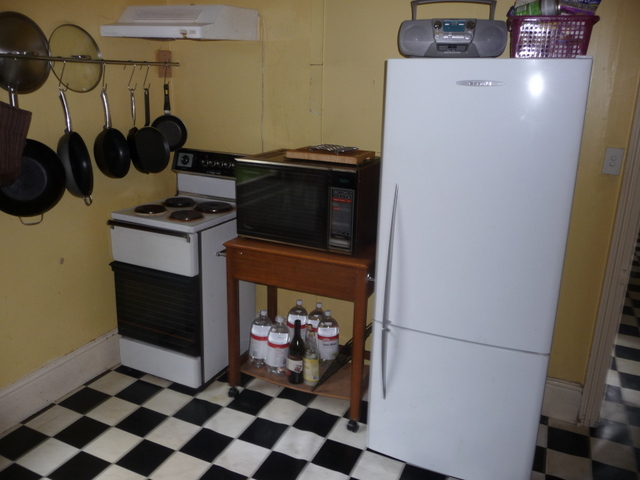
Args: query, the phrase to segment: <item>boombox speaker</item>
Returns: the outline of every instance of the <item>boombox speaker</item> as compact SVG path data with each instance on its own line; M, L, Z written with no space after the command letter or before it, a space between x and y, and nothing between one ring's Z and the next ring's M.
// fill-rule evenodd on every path
M484 57L499 57L504 51L509 37L505 21L495 21L494 17L496 0L412 0L412 20L403 22L400 27L398 40L400 54L409 57L434 57L457 58ZM429 3L457 2L486 4L490 6L490 20L464 19L448 19L450 18L417 20L417 6Z

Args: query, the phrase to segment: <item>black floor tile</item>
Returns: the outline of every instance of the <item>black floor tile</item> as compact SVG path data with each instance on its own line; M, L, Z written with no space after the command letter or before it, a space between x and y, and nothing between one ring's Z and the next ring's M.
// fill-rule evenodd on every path
M306 460L296 459L279 452L272 452L253 475L256 480L296 480L298 476L307 463Z
M623 335L639 337L640 335L640 329L636 326L628 325L620 323L619 327L618 332L619 333Z
M176 383L172 383L168 388L171 390L191 396L195 396L200 390L201 389L190 387Z
M626 373L619 372L620 383L621 387L636 390L640 390L640 376Z
M147 440L144 440L135 447L116 463L122 467L128 469L145 477L149 476L154 470L170 456L173 450L155 443Z
M633 472L609 465L604 464L594 461L592 462L593 468L593 480L637 480L637 474Z
M568 431L552 427L548 427L548 441L547 446L548 448L568 454L586 458L590 458L590 441L588 436L583 435Z
M199 479L202 480L247 480L246 476L228 470L222 467L214 465Z
M239 437L240 440L269 449L273 447L283 433L287 430L288 426L268 420L260 418L257 418Z
M80 452L48 476L52 480L93 480L97 475L108 467L110 463L84 452Z
M109 428L109 426L93 419L88 417L82 417L53 437L77 448L82 448Z
M590 429L590 435L593 437L627 445L633 445L632 440L629 435L628 426L625 424L606 419L601 419L598 426Z
M312 461L312 463L317 465L349 475L362 453L362 450L327 439Z
M234 409L250 415L257 415L268 402L272 400L270 396L254 391L245 388L233 401L228 404L228 408Z
M437 473L423 469L410 465L406 465L404 468L399 480L446 480L450 477Z
M316 396L310 393L284 388L278 396L278 398L291 400L304 406L307 406Z
M296 421L293 426L298 429L312 432L322 437L326 437L338 420L339 418L333 415L320 410L308 407Z
M163 389L162 387L146 382L142 380L138 380L115 395L116 397L138 405L142 404Z
M536 472L544 473L546 469L546 449L536 445L535 455L534 456L534 461L532 470Z
M14 463L4 470L0 471L0 480L38 480L42 478L40 475L33 472L19 465Z
M196 398L192 400L173 416L179 419L201 426L210 418L222 408L222 406Z
M146 373L140 371L129 367L123 366L121 365L115 369L116 372L136 378L140 378L146 375Z
M616 357L636 361L640 361L640 350L620 345L616 345L614 348Z
M47 436L26 426L21 426L11 433L0 439L0 455L14 461L27 452L47 439Z
M115 426L120 429L141 437L145 436L154 429L168 417L161 413L142 407L141 407Z
M179 450L182 452L208 462L212 462L234 439L205 428L201 430Z
M93 389L87 386L58 404L81 414L85 414L111 397L104 393Z
M605 400L610 402L622 404L623 400L621 391L620 387L615 386L607 385L605 392Z
M631 406L627 406L627 412L630 422L631 425L636 426L640 426L640 408L638 407Z

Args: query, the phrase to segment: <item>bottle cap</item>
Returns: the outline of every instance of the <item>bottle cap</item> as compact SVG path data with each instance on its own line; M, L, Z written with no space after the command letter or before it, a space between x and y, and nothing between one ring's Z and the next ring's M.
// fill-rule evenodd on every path
M285 320L284 317L280 316L276 316L276 323L284 323Z
M331 310L326 310L325 312L325 316L329 317L330 315L331 317Z
M260 312L261 317L262 316L266 316L267 315L267 311L266 309L262 309Z
M317 302L316 304L316 308L322 308L322 304L321 302Z
M297 299L299 300L296 300L296 304L298 305L302 305L303 301L301 299Z

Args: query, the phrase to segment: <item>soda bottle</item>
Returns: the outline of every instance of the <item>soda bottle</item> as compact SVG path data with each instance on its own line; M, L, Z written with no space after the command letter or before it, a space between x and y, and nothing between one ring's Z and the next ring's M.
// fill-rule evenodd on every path
M249 363L258 368L261 368L264 363L267 353L268 335L273 322L267 317L267 310L262 309L253 321L250 332Z
M300 326L301 324L300 320L296 319L294 327L294 335L289 347L288 357L287 358L287 374L289 382L293 384L300 384L303 380L303 360L305 352L305 344L301 336Z
M318 324L318 331L317 338L320 360L323 367L328 367L338 355L339 343L339 327L337 322L331 315L331 310L326 310L323 317Z
M317 329L319 321L324 317L324 312L322 308L323 303L322 305L321 301L316 303L316 308L308 314L307 335L308 338L308 334L312 329L315 333L315 338L317 343Z
M302 305L302 300L298 299L295 306L291 308L288 314L287 321L287 325L289 329L290 337L292 339L294 334L295 320L297 319L301 321L301 335L303 342L306 337L306 329L308 318L307 311Z
M317 346L316 330L309 329L307 333L307 340L305 344L305 350L303 360L303 379L305 384L312 387L318 383L319 379L319 356Z
M271 326L268 336L267 349L267 353L265 361L267 372L278 375L284 374L286 370L286 365L290 340L289 332L285 323L285 319L281 316L277 316L275 325Z

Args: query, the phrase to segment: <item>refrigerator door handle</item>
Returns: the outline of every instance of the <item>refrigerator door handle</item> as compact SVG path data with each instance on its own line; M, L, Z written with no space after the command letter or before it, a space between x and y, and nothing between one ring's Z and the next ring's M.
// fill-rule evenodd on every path
M393 254L394 247L395 227L399 186L396 183L392 211L386 270L383 304L382 334L381 343L381 355L382 383L383 399L386 399L386 380L387 346L390 322L389 318L390 290Z

